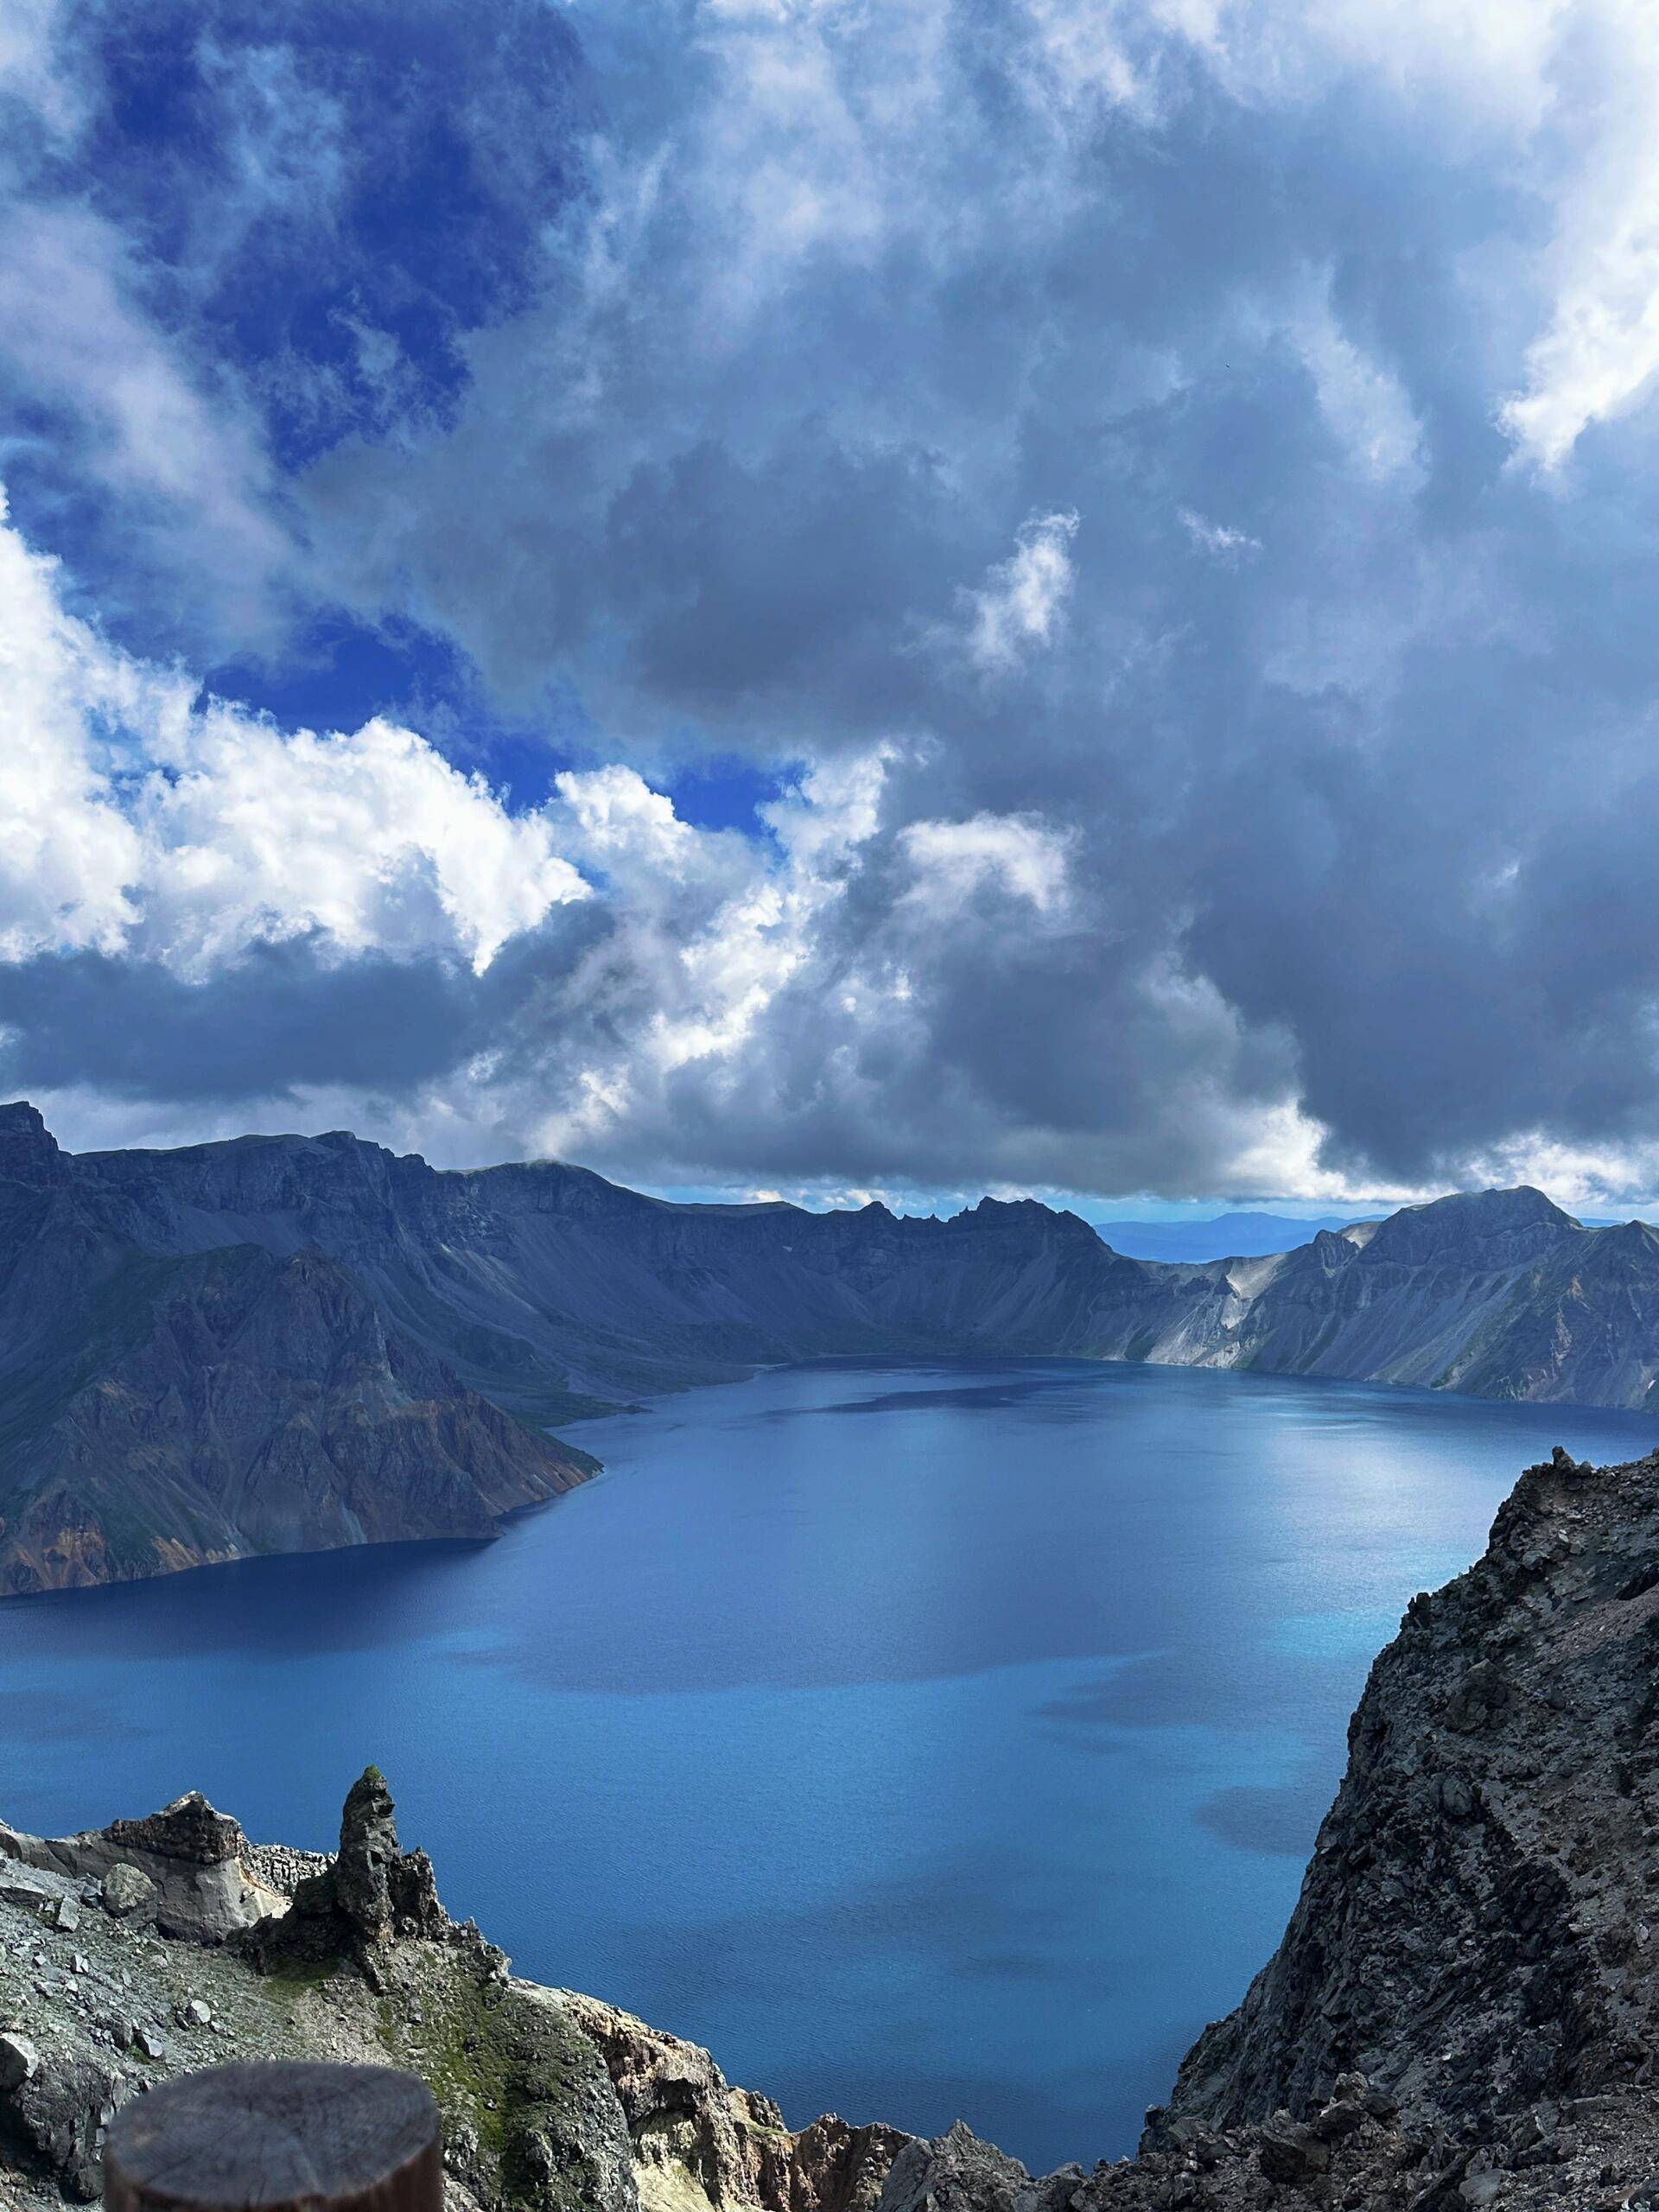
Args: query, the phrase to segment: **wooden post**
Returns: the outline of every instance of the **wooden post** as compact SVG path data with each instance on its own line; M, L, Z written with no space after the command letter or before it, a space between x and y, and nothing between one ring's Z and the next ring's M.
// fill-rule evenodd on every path
M443 2192L439 2114L429 2089L413 2075L383 2067L272 2063L229 2065L179 2076L124 2105L110 2124L104 2158L104 2202L109 2212L442 2212Z

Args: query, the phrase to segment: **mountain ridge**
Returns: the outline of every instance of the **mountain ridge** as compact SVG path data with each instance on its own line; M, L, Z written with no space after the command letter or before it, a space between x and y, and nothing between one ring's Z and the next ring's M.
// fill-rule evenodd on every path
M1531 1186L1447 1197L1332 1231L1281 1255L1168 1264L1116 1254L1076 1212L988 1197L949 1217L897 1216L880 1204L817 1214L777 1201L736 1207L659 1200L557 1161L443 1171L351 1135L248 1137L165 1151L63 1153L35 1108L0 1106L0 1588L29 1588L144 1571L283 1546L283 1528L327 1544L391 1535L485 1534L510 1506L557 1494L592 1465L544 1433L555 1423L798 1359L1058 1356L1345 1377L1545 1402L1659 1408L1659 1236L1642 1223L1589 1230ZM228 1452L217 1408L234 1367L245 1400L260 1391L257 1327L238 1366L204 1317L226 1313L261 1269L272 1402ZM276 1357L303 1283L276 1271L311 1255L304 1360ZM350 1310L364 1351L355 1381L333 1363L326 1314ZM75 1509L119 1518L124 1482L152 1519L111 1544ZM270 1472L251 1527L219 1513L214 1497L246 1495L254 1461ZM69 1431L45 1383L73 1373L92 1395ZM163 1319L166 1286L206 1303L189 1328ZM168 1424L181 1425L193 1468L185 1511ZM362 1489L374 1466L391 1486L382 1512ZM51 1510L39 1502L42 1466L58 1470Z

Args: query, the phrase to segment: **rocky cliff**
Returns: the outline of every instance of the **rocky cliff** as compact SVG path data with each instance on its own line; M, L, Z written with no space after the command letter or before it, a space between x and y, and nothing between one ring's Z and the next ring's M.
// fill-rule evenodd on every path
M1286 1940L1236 2013L1207 2031L1184 2064L1171 2109L1214 2124L1306 2103L1345 2069L1381 2075L1411 2116L1459 2127L1541 2098L1585 2097L1649 2079L1659 2042L1659 1458L1598 1470L1560 1452L1527 1472L1497 1516L1486 1554L1441 1592L1414 1599L1396 1640L1378 1659L1351 1727L1349 1770L1324 1824Z
M398 1329L345 1266L313 1247L282 1255L248 1243L176 1255L146 1249L77 1179L45 1136L28 1149L14 1121L0 1173L0 1592L13 1592L128 1579L213 1560L394 1538L490 1535L505 1511L548 1499L584 1478L594 1463L512 1417L468 1388L429 1346Z
M881 1205L815 1215L788 1205L670 1205L554 1163L447 1173L349 1136L251 1138L162 1153L62 1154L33 1107L0 1106L0 1589L104 1579L265 1550L419 1535L486 1533L503 1509L546 1497L588 1471L580 1454L549 1442L542 1425L636 1398L806 1357L1051 1354L1348 1376L1520 1398L1633 1407L1659 1404L1659 1236L1642 1224L1590 1231L1529 1189L1448 1198L1262 1259L1173 1265L1123 1258L1072 1213L987 1199L949 1219L897 1217Z
M1232 2015L1199 2038L1136 2156L1036 2177L960 2125L933 2143L829 2115L797 2132L765 2095L729 2086L709 2055L593 1999L523 1982L477 1930L449 1922L425 1857L400 1849L385 1782L372 1770L350 1793L336 1857L256 1847L199 1798L83 1836L43 1840L0 1827L0 2200L48 2208L96 2190L100 2131L117 2104L178 2067L262 2054L394 2059L423 2073L443 2104L453 2212L1535 2212L1659 2205L1659 1458L1596 1470L1558 1454L1522 1478L1476 1567L1411 1610L1376 1666L1351 1728L1349 1770L1320 1834L1286 1940Z

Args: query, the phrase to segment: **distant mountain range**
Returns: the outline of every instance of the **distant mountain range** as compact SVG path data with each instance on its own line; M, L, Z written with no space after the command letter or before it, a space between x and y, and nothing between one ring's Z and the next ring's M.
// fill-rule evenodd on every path
M1322 1231L1338 1232L1359 1221L1379 1219L1397 1209L1381 1202L1371 1207L1323 1216L1298 1217L1259 1211L1235 1211L1204 1219L1109 1220L1094 1224L1097 1234L1116 1251L1128 1257L1172 1262L1198 1262L1236 1257L1258 1257L1285 1252L1306 1243ZM1580 1216L1580 1225L1587 1228L1618 1225L1604 1219Z
M1201 1220L1109 1220L1095 1224L1097 1233L1115 1250L1128 1257L1175 1262L1198 1262L1231 1257L1257 1257L1286 1251L1306 1243L1321 1231L1338 1231L1364 1216L1357 1212L1300 1217L1260 1211L1237 1211ZM1391 1209L1377 1207L1379 1216Z
M816 1215L786 1205L693 1205L655 1200L554 1162L447 1173L344 1134L248 1138L167 1152L61 1153L33 1106L0 1106L0 1592L124 1579L234 1556L399 1537L489 1534L501 1514L582 1481L594 1463L544 1434L545 1424L803 1357L1048 1354L1340 1376L1523 1399L1659 1409L1659 1236L1641 1223L1590 1230L1530 1188L1452 1197L1332 1232L1279 1255L1159 1263L1116 1253L1077 1214L989 1198L948 1220L897 1217L880 1205Z

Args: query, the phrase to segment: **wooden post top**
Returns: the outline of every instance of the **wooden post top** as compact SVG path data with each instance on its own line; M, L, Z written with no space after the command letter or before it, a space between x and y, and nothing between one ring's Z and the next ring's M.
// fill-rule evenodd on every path
M181 2075L122 2106L110 2125L104 2159L104 2196L108 2212L442 2212L442 2184L439 2115L432 2094L415 2075L386 2067L272 2063L226 2066Z

